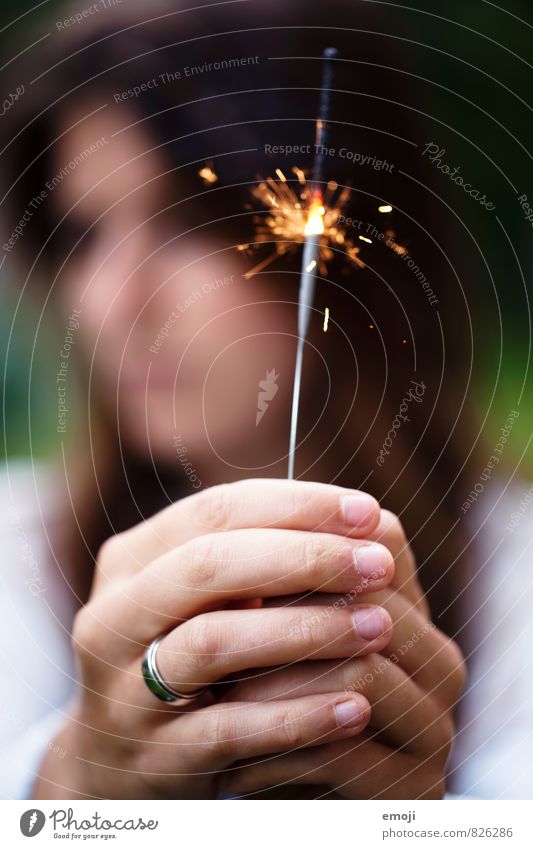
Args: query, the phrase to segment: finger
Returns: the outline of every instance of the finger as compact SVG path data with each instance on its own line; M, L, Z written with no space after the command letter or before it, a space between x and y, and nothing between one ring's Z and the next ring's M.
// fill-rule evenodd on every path
M283 791L294 785L321 786L329 789L327 783L330 777L329 762L331 755L327 745L288 752L283 752L235 764L223 771L219 784L219 792L225 795L235 797L260 792L267 789L274 789L283 797ZM350 739L355 751L358 743L352 736Z
M377 651L385 646L391 635L391 621L389 615L378 607L366 605L347 610L337 610L332 616L318 615L316 607L302 608L217 611L195 617L174 629L160 643L157 653L157 663L161 675L168 685L179 692L187 694L244 669L294 663L299 660L347 657Z
M387 589L371 596L372 600L382 605L389 613L394 623L393 633L384 653L405 670L423 689L448 708L455 705L465 685L465 666L462 654L456 643L437 628L423 616L399 593Z
M285 669L261 670L262 674L251 673L251 677L234 685L224 698L229 701L255 701L300 698L307 695L333 691L358 692L364 694L371 706L372 712L370 727L392 745L416 754L440 751L450 746L452 737L452 725L448 713L444 711L441 705L417 685L404 671L383 655L371 654L364 657L349 660L310 662L299 663Z
M235 761L279 751L287 751L354 736L367 725L370 714L368 702L360 694L329 693L299 699L261 704L250 703L218 704L187 713L160 729L161 742L176 745L182 754L184 762L194 763L197 771L207 769L222 769Z
M369 538L379 542L386 546L393 556L395 563L395 574L393 585L413 603L425 618L430 618L429 606L426 599L418 578L416 563L411 547L408 542L402 525L398 517L388 510L381 509L378 526L369 534Z
M131 574L166 552L198 536L223 530L256 527L282 528L294 530L316 531L364 538L377 526L379 519L379 504L373 497L365 493L333 485L301 481L266 479L253 479L212 487L180 500L146 521L108 541L100 556L100 568L105 574L107 563L115 576Z
M162 556L136 575L126 589L120 591L114 604L106 607L109 627L120 633L129 632L132 638L142 643L153 639L180 621L223 605L226 601L261 597L298 594L304 601L307 594L316 590L349 593L352 600L365 591L382 589L391 582L394 571L394 562L390 553L383 545L328 534L281 530L246 529L202 536Z
M358 603L375 603L388 611L394 624L392 636L383 652L415 679L418 684L448 709L455 705L466 683L466 676L464 658L457 644L442 632L399 592L389 587L384 590L363 595L358 598ZM314 598L317 611L334 609L340 603L345 603L345 598L317 594Z
M354 799L398 799L441 798L443 793L442 770L423 760L419 761L404 753L392 750L378 742L366 740L368 730L355 737L310 749L253 760L225 771L220 783L220 789L224 794L236 797L243 796L271 788L282 794L284 788L295 785L321 785L318 791L320 797L327 796L324 785L338 796Z

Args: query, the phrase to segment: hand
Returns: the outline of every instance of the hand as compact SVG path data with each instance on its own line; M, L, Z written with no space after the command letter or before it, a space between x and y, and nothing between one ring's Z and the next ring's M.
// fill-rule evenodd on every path
M164 633L157 655L159 670L167 683L185 694L247 669L292 664L306 658L329 659L359 656L384 649L392 633L389 613L370 602L339 610L310 629L307 624L316 613L314 605L282 609L257 607L257 599L314 592L349 593L353 601L363 589L385 589L394 575L393 557L385 546L366 542L379 523L380 508L372 497L328 485L274 480L256 480L215 487L185 499L105 544L99 556L91 599L77 616L72 641L80 662L83 687L77 711L62 734L78 770L57 774L58 764L45 761L35 795L92 796L107 798L211 798L217 794L218 773L237 760L352 738L367 725L370 709L365 695L333 689L289 698L216 704L210 691L191 702L161 703L148 690L141 676L141 661L148 644Z
M308 750L251 760L228 771L223 781L224 791L230 795L254 796L268 788L272 797L333 796L345 798L441 798L444 789L443 776L453 734L452 710L465 683L464 663L457 645L431 624L427 605L417 580L413 556L398 519L382 509L380 524L370 537L385 543L395 557L396 571L392 588L360 598L381 604L390 614L394 624L392 639L379 654L337 662L306 662L284 669L272 669L258 677L253 673L226 695L227 699L249 700L295 698L333 688L363 694L371 704L371 720L359 738L320 745ZM315 598L325 616L338 600L322 596ZM310 784L315 786L314 794L309 794Z

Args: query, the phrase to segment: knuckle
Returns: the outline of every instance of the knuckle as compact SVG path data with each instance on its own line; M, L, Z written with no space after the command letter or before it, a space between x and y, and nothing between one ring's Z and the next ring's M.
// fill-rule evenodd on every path
M100 547L97 554L97 563L100 571L105 572L114 567L124 556L124 543L122 534L116 534L105 540Z
M135 548L133 544L132 531L130 530L113 535L103 542L97 553L94 579L92 589L92 595L110 589L116 580L138 572L140 564L135 554Z
M295 651L297 651L300 659L303 659L313 652L316 647L318 631L322 623L321 614L318 607L312 614L300 612L290 620L287 635Z
M202 614L194 618L180 627L183 631L181 635L183 660L194 669L209 670L222 649L222 641L220 629L212 620L211 616Z
M202 743L207 745L212 757L218 761L223 761L227 759L235 759L235 754L236 744L234 738L235 734L234 725L229 711L215 710L210 710L204 713L204 720L202 726Z
M378 677L384 673L382 668L386 663L386 659L376 653L372 653L368 655L359 657L356 660L352 660L348 669L347 684L346 690L352 692L365 692L368 696L372 691Z
M416 607L417 609L425 619L431 620L431 609L423 588L421 583L417 575L415 566L413 569L413 574L412 579L414 588L416 595Z
M455 703L467 684L467 667L463 653L457 642L456 642L437 628L433 630L440 643L440 651L445 662L445 669L442 683L441 692L445 694L447 704L452 705Z
M106 664L121 665L124 659L131 652L136 650L134 643L114 625L113 612L117 597L106 596L104 599L98 596L77 611L72 624L70 641L72 650L85 666L101 667L102 662Z
M202 589L210 589L216 584L220 569L220 562L222 558L222 548L218 534L206 535L194 539L184 545L181 552L183 568L188 585Z
M463 653L456 642L450 640L448 648L450 659L451 672L448 680L452 691L453 699L455 701L465 688L467 681L467 668Z
M298 748L305 744L307 740L302 722L302 716L293 708L286 708L279 717L277 729L280 735L280 741L284 749L293 749Z
M401 551L407 546L408 542L403 526L399 518L393 513L386 509L381 509L381 516L383 527L383 534L388 540L388 547L394 550Z
M89 603L80 609L76 614L73 623L71 635L71 642L72 648L75 653L80 659L85 660L94 656L97 648L97 630L92 605Z
M222 484L211 487L198 495L198 499L196 503L196 516L202 527L208 530L223 530L227 528L229 524L229 518L231 510L230 485L226 484Z
M111 536L102 543L97 553L97 561L99 565L104 565L109 562L114 560L114 553L116 542L116 536Z
M436 746L437 754L440 759L447 759L450 752L455 730L454 724L452 718L448 714L442 715L437 725L437 733Z
M324 568L329 559L326 547L316 534L306 534L302 543L301 558L303 564L307 575L313 588L322 584L325 579L325 575Z

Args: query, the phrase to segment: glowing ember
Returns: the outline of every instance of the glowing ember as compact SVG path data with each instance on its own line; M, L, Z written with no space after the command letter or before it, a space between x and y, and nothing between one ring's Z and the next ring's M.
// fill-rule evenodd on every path
M206 185L210 185L218 181L218 177L211 165L207 164L199 170L198 174L203 181Z
M393 211L393 207L390 205L383 205L378 207L378 211L381 213L389 213Z
M323 332L327 332L329 322L329 318L330 312L328 307L326 307L325 310L323 328Z

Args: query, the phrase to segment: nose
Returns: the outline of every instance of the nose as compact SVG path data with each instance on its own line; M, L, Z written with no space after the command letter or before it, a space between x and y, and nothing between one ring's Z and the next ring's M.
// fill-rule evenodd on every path
M159 291L164 288L163 255L154 225L145 223L131 230L121 246L121 291L119 307L123 318L127 318L132 323L143 322L158 311Z

